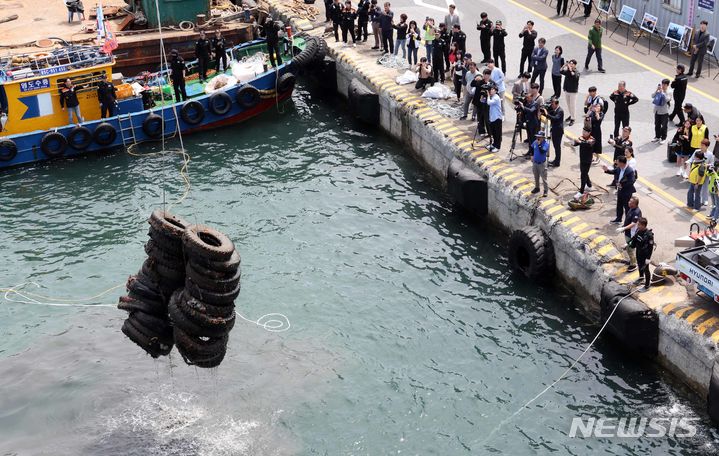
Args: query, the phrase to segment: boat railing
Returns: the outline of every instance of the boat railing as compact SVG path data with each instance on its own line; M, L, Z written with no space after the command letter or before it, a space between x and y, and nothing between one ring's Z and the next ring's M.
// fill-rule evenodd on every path
M111 55L101 52L99 47L91 46L67 46L53 51L19 54L4 57L0 57L0 82L21 80L36 77L54 75L73 70L110 63L114 60Z

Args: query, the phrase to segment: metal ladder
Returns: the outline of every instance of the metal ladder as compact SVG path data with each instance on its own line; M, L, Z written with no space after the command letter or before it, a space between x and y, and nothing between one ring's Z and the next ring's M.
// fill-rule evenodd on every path
M118 115L118 124L120 128L120 132L122 140L123 146L127 147L126 146L131 140L133 145L137 143L135 135L134 128L132 121L131 115L129 113L125 115L125 120L129 122L129 127L123 127L123 115ZM130 131L130 133L126 138L125 132Z

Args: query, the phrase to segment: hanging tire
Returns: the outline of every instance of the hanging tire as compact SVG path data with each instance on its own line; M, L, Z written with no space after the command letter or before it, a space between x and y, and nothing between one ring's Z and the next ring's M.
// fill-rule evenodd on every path
M316 55L318 51L319 44L314 38L308 37L305 40L305 48L298 54L292 58L292 62L301 67L305 66L312 62Z
M160 339L148 337L128 318L123 324L122 331L129 339L139 346L154 358L167 355L171 352L172 346L159 341Z
M295 75L289 72L282 75L279 79L277 83L277 89L279 93L284 93L293 90L296 80Z
M50 158L55 158L63 155L68 145L67 139L59 132L48 132L43 137L41 141L41 149L46 156Z
M238 268L233 275L221 273L225 277L217 277L217 273L210 276L199 273L192 264L193 263L188 262L186 268L186 276L191 278L196 284L206 290L217 292L225 293L235 289L239 284L241 277L241 270Z
M8 139L0 141L0 161L4 162L9 161L13 159L17 156L17 146L14 141Z
M175 343L185 351L189 355L194 358L211 358L224 351L228 341L228 335L226 334L220 337L204 340L187 333L179 328L174 328L174 332L173 336Z
M223 261L216 261L195 257L188 259L188 263L191 263L196 271L201 274L210 277L218 277L218 274L224 274L233 273L240 267L241 259L239 252L235 250L229 260Z
M178 301L179 306L183 312L187 313L186 308L194 311L199 312L211 317L218 317L227 318L231 316L234 311L234 305L216 306L208 304L194 298L184 290L179 290L182 294Z
M191 100L186 102L182 107L180 111L180 115L184 122L190 125L196 125L200 123L204 119L205 115L204 108L200 102L195 100Z
M129 311L127 312L139 311L158 316L167 316L167 305L157 305L158 302L134 297L129 296L120 296L117 307L122 310Z
M182 311L179 306L178 301L182 295L177 291L170 300L168 307L168 312L173 325L186 333L191 334L197 337L221 337L227 334L229 330L225 330L225 326L219 327L205 327L191 321ZM232 325L234 325L234 318L232 321Z
M156 114L149 114L143 122L142 127L144 133L149 137L153 139L161 138L163 130L163 125L164 121L162 117Z
M509 259L510 265L513 270L522 274L528 278L534 280L544 279L553 272L554 266L554 257L553 248L550 240L539 227L532 226L527 226L519 230L515 230L512 234L509 241Z
M99 145L104 146L108 146L116 140L117 136L117 132L115 128L111 123L103 122L96 127L93 136L93 140Z
M226 351L226 344L224 344L216 355L207 357L208 356L198 356L188 347L177 345L177 350L182 357L186 364L202 368L213 368L219 366L225 357Z
M155 316L139 311L135 311L130 314L128 318L141 332L149 337L156 337L161 340L168 343L172 343L173 337L173 330L168 316L161 317Z
M191 226L189 222L181 218L166 211L157 209L152 212L148 222L152 228L161 234L165 235L174 240L181 242L183 234L187 228Z
M196 299L211 305L220 306L227 306L232 305L239 294L241 289L241 284L238 283L236 288L228 292L223 293L210 291L203 288L198 285L190 278L186 278L185 285L185 289L188 294Z
M148 256L150 258L156 262L174 270L180 270L185 268L184 258L159 247L159 245L151 239L145 244L144 249ZM183 251L179 251L180 256Z
M230 259L235 250L235 246L227 236L219 231L204 225L193 225L184 231L182 239L185 253L187 256L219 261L225 261Z
M215 93L211 95L208 101L209 108L212 113L219 116L223 116L231 110L232 106L232 100L230 96L224 91L220 91Z
M82 126L75 126L70 132L67 137L68 143L73 149L80 150L84 150L89 147L93 140L93 135L91 131L86 127Z
M236 97L238 103L241 107L245 109L249 109L254 107L258 105L261 100L261 98L259 90L253 86L248 84L239 88L237 92Z

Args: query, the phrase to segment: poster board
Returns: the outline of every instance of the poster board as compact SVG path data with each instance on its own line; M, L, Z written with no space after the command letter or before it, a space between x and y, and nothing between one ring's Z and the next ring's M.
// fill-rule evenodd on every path
M681 43L683 37L685 32L684 26L671 22L670 22L668 26L666 31L665 38L667 41L671 41L677 43Z
M599 0L597 3L597 7L600 13L603 13L608 15L611 7L612 1L613 0Z
M684 29L683 36L679 46L681 51L687 52L688 51L693 33L693 28L685 24Z
M633 23L634 18L636 14L636 9L631 7L627 5L623 5L618 18L619 21L629 25Z
M650 33L654 33L657 23L657 17L652 15L649 13L645 13L642 20L640 28L645 31Z
M715 50L717 41L717 37L711 35L707 46L707 52L712 55L713 55Z
M713 13L715 8L715 0L698 0L697 7L706 11Z

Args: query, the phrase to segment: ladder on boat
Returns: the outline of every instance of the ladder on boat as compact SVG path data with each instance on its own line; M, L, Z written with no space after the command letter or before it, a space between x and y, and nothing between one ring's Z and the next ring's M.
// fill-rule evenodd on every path
M128 143L135 144L137 143L131 116L129 113L125 115L118 115L118 123L120 128L120 132L122 140L123 146L126 147ZM123 118L128 124L129 122L129 127L123 125ZM124 134L129 130L129 135Z

